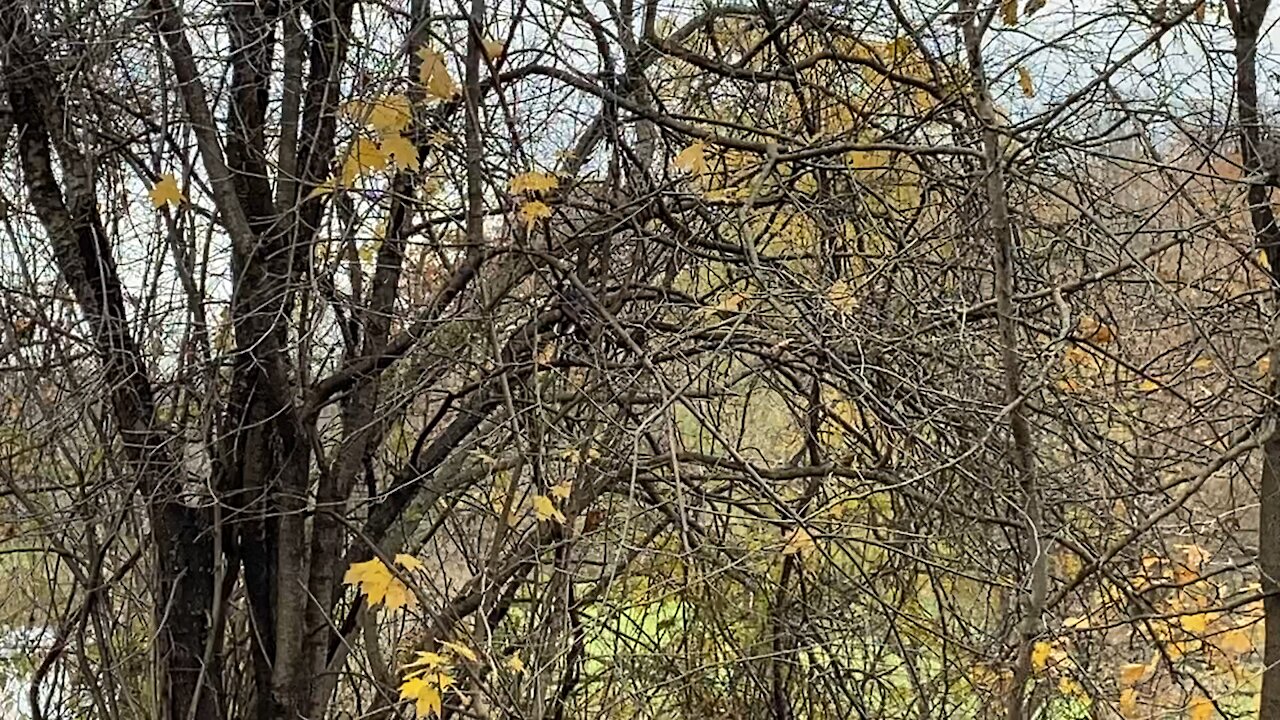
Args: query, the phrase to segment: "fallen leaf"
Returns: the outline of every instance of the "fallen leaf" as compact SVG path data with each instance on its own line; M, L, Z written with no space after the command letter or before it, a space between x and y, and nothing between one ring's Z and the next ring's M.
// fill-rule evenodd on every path
M1120 684L1125 687L1130 687L1136 685L1144 678L1147 673L1149 668L1146 664L1140 663L1131 663L1123 665L1120 669L1119 674Z
M1188 716L1189 720L1210 720L1214 714L1214 706L1210 700L1202 696L1196 696L1191 702L1188 708Z
M1122 716L1126 718L1135 718L1138 713L1138 696L1136 691L1132 688L1126 688L1121 691L1119 698L1119 711Z
M571 496L573 485L573 481L563 481L549 489L551 496L560 500L566 500Z
M846 314L854 312L857 309L858 301L849 282L843 279L835 282L827 291L827 298L838 311Z
M1031 664L1033 669L1038 672L1043 671L1048 665L1049 661L1054 654L1055 649L1051 643L1043 641L1038 641L1033 645L1030 656Z
M175 176L171 173L162 174L160 179L152 188L149 194L153 207L159 209L167 205L178 206L184 198L178 186Z
M1253 642L1247 630L1243 628L1234 628L1222 633L1216 640L1217 646L1225 652L1237 655L1242 655L1251 652L1254 648Z
M1110 327L1093 316L1083 316L1078 325L1078 331L1080 336L1089 341L1098 344L1105 344L1114 340L1114 334Z

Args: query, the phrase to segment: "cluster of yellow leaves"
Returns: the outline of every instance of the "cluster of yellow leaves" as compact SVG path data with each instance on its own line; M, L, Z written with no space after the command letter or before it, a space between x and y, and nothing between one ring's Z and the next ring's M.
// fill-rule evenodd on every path
M456 683L452 668L461 663L479 663L481 659L478 653L462 642L441 642L441 652L417 651L413 661L403 666L404 678L400 686L400 699L414 704L416 718L441 717L443 694ZM521 675L526 671L520 656L512 654L502 664L509 670Z
M417 598L410 590L378 557L365 562L353 563L344 574L343 583L358 588L366 597L371 606L382 604L388 609L395 610L415 604ZM407 572L417 572L423 570L423 564L413 556L404 554L397 554L394 559L395 564Z
M537 197L551 192L559 186L559 180L553 174L532 171L517 175L511 179L509 188L512 194L526 196L526 200L522 204L519 210L519 216L525 225L527 230L531 230L534 225L541 219L549 219L552 215L551 207Z
M361 177L390 169L398 171L418 170L420 166L418 149L404 132L412 120L412 107L408 98L401 94L389 94L369 102L353 101L343 106L343 113L353 120L369 127L374 133L373 137L357 135L345 152L338 176L325 181L311 193L312 197L351 186Z

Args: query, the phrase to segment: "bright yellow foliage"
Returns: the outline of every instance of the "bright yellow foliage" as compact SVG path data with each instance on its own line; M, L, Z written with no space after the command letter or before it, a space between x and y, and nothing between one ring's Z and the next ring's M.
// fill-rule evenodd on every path
M344 574L343 583L357 587L366 597L371 606L382 604L388 609L395 610L416 604L416 597L387 567L380 559L375 558L365 562L353 563ZM407 555L396 555L396 564L410 571L422 569L422 565L417 559Z
M409 123L412 117L411 104L407 97L401 94L390 94L377 99L371 102L355 101L346 104L343 108L344 114L356 121L362 122L381 134L400 134Z
M152 204L156 209L169 205L178 206L184 198L178 186L175 176L171 173L165 173L153 187L149 193Z
M417 54L421 61L419 68L419 81L425 88L429 95L442 100L451 100L458 92L458 86L450 75L443 54L426 47L418 49Z
M553 520L558 523L562 524L566 522L566 518L562 512L556 508L553 502L549 497L542 495L538 495L533 498L532 503L534 512L539 521Z
M551 208L546 204L537 200L524 203L519 210L519 215L521 219L525 224L527 231L532 229L539 219L549 219L552 215Z
M420 166L417 149L409 138L399 134L390 134L382 137L380 141L380 150L391 162L394 167L401 170L417 170Z
M491 38L486 38L482 44L483 50L487 58L493 62L501 58L505 51L505 44Z
M536 171L531 171L514 176L510 182L510 191L515 194L546 193L558 187L559 181L555 175Z
M1214 706L1210 700L1202 696L1198 696L1193 699L1188 707L1188 716L1189 720L1210 720L1214 714Z
M694 175L705 173L709 169L705 156L706 144L701 142L696 142L680 152L674 159L673 163L676 168Z
M340 185L348 186L361 176L385 169L388 163L387 155L375 141L359 136L352 144L345 158L340 175Z

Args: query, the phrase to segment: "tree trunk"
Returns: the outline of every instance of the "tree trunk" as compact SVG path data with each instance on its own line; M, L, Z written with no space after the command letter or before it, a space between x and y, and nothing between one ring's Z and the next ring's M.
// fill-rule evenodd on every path
M1265 619L1264 668L1259 717L1267 719L1280 718L1280 438L1273 436L1264 443L1259 495L1259 513L1258 562L1261 586L1266 595L1263 602ZM1258 113L1256 59L1257 44L1270 0L1242 0L1238 6L1228 1L1235 38L1237 112L1240 131L1240 150L1246 176L1259 175L1263 170L1258 151L1261 134L1261 120ZM1254 183L1248 189L1249 214L1256 244L1264 251L1269 262L1273 285L1273 305L1280 305L1280 233L1270 202L1270 187ZM1280 358L1275 347L1277 332L1272 327L1272 362L1268 374L1269 402L1264 410L1271 427L1280 421Z

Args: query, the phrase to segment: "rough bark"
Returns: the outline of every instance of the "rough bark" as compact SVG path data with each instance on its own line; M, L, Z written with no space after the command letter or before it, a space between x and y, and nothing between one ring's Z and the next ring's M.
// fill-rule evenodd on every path
M1264 597L1264 667L1259 718L1280 718L1280 440L1273 432L1264 443L1259 495L1259 531L1257 560ZM1270 0L1243 0L1238 4L1228 3L1235 39L1237 118L1240 129L1240 152L1246 175L1258 175L1263 169L1258 150L1262 132L1258 106L1256 50ZM1270 187L1260 184L1251 184L1247 192L1250 220L1256 243L1267 255L1273 282L1273 303L1280 303L1280 232L1270 201ZM1270 425L1280 421L1280 358L1273 346L1266 414ZM1277 342L1273 331L1272 342Z
M147 515L156 555L154 591L161 687L161 711L165 720L214 720L222 715L218 667L204 667L213 597L213 549L207 510L186 505L178 498L183 470L173 455L165 430L156 418L154 392L139 350L129 328L123 292L104 225L98 212L93 169L59 121L65 115L58 81L38 47L26 9L15 5L0 14L0 33L7 42L4 60L4 82L14 114L24 185L52 249L60 274L72 291L92 337L109 391L111 409L127 462L147 505Z

